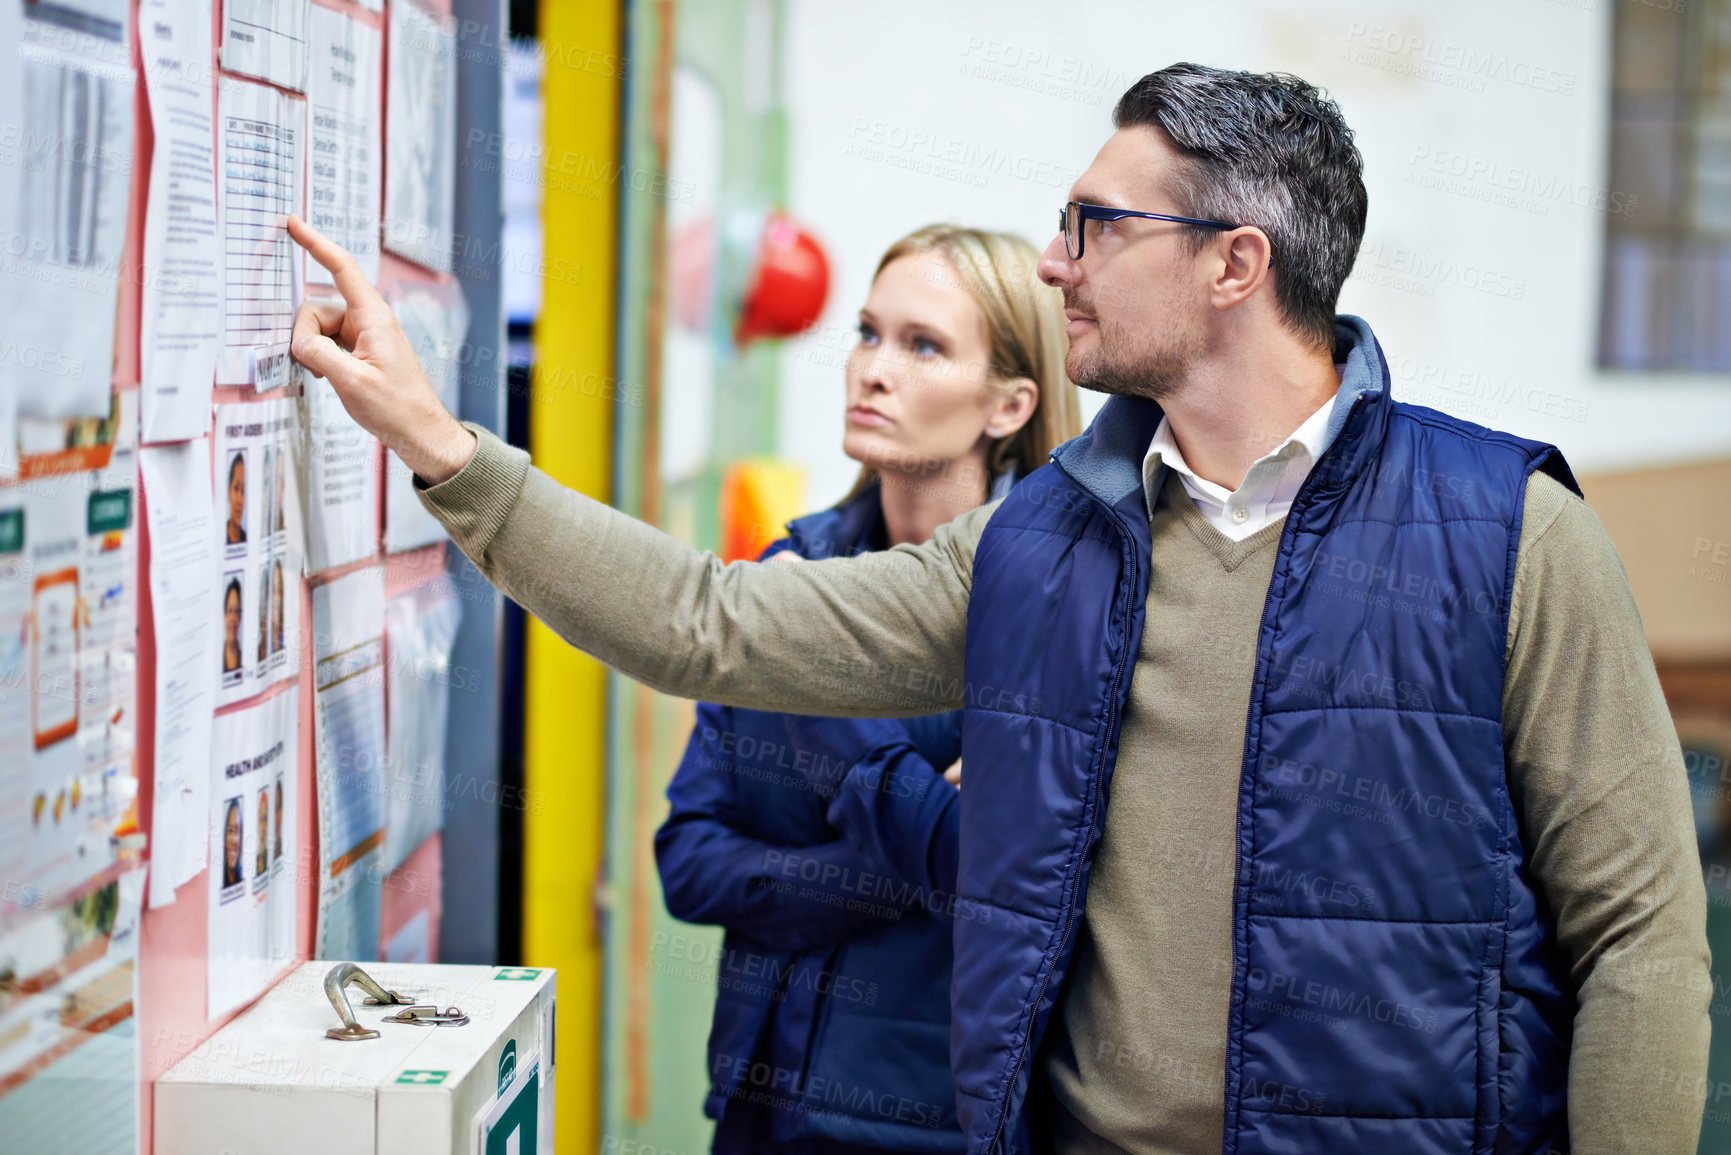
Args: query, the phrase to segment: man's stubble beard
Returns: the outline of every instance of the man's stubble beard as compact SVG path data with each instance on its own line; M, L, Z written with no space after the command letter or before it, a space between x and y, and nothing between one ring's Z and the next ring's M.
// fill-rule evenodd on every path
M1159 402L1169 399L1183 387L1191 368L1204 349L1201 338L1169 322L1162 333L1136 332L1116 324L1110 329L1096 316L1095 342L1085 353L1072 347L1066 359L1066 373L1077 387L1107 394L1139 397Z

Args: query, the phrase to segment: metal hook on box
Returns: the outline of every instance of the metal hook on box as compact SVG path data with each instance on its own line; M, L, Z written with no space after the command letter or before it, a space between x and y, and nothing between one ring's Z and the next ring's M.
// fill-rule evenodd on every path
M396 1014L385 1017L382 1021L405 1024L443 1026L459 1026L467 1024L470 1020L468 1015L455 1006L446 1007L442 1012L436 1005L421 1005L417 1004L406 1007Z
M328 972L324 981L324 992L342 1021L343 1027L329 1029L326 1033L328 1038L343 1041L357 1041L379 1037L379 1031L361 1026L355 1018L345 993L345 988L351 985L358 985L371 996L365 1002L369 1005L412 1005L412 1001L396 992L386 990L355 963L340 963Z

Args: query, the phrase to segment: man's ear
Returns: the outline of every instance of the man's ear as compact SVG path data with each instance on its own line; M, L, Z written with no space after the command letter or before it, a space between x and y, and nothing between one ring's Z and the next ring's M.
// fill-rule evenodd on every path
M1219 270L1211 286L1211 302L1216 308L1227 309L1254 295L1270 276L1272 267L1272 245L1265 232L1254 226L1244 226L1222 235Z
M991 438L998 439L1010 436L1017 432L1031 419L1039 404L1039 387L1031 378L1020 377L998 384L993 388L994 406L988 417L985 433Z

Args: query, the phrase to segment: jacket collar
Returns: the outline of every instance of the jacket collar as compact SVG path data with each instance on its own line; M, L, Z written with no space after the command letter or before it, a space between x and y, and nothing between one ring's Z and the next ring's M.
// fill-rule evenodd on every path
M879 484L875 480L852 500L786 522L791 549L802 557L813 560L879 550L885 547L887 537L882 515Z
M882 514L880 482L874 479L868 487L852 500L786 522L790 549L811 560L835 556L844 556L888 548L887 530ZM987 496L988 502L1006 497L1019 479L1015 469L1008 469L993 477Z
M1151 400L1123 395L1111 396L1082 435L1058 447L1051 456L1070 477L1110 507L1143 492L1142 464L1163 415L1160 406ZM1334 360L1344 366L1322 446L1323 452L1342 431L1354 400L1362 394L1388 396L1389 372L1382 350L1368 324L1354 315L1337 315Z

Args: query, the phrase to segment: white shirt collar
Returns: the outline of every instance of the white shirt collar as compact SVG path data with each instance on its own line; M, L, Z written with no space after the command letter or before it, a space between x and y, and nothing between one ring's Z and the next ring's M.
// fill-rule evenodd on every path
M1173 470L1206 518L1230 538L1241 540L1273 521L1283 519L1305 477L1326 448L1329 417L1336 399L1331 396L1283 442L1252 464L1238 490L1232 491L1196 475L1185 461L1166 418L1162 418L1145 457L1143 471L1146 498L1151 517L1159 495L1154 488L1161 464Z

